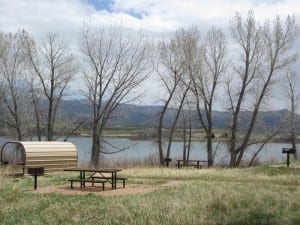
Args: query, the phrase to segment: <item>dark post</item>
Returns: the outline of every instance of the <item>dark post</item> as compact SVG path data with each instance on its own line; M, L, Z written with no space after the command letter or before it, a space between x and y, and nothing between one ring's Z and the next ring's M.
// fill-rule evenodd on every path
M34 190L38 189L37 188L37 175L35 173L34 178Z
M173 160L170 158L166 158L164 159L166 163L166 166L169 167L169 163Z
M287 154L287 167L289 167L290 161L290 154L295 154L296 152L296 150L292 148L282 148L282 153Z

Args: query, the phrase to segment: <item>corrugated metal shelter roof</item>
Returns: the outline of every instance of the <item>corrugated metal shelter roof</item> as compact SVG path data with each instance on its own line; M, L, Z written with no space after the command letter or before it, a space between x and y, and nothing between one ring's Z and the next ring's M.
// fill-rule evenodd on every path
M43 167L46 173L58 171L61 171L65 168L73 168L77 167L77 162L78 156L76 147L73 143L67 142L50 142L46 141L40 142L30 142L32 141L20 142L14 141L12 142L6 142L3 146L1 150L1 164L11 165L18 166L23 166L23 170L26 174L28 167Z

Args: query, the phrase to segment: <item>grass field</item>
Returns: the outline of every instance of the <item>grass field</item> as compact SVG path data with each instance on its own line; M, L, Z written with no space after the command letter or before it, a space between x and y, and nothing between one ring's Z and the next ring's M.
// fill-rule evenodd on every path
M33 183L32 177L14 178L0 177L1 182L0 187L0 225L33 224L127 224L145 225L149 224L188 225L214 224L231 225L261 225L265 224L280 225L300 225L300 168L271 167L263 166L249 169L185 169L147 168L133 168L122 171L122 175L128 177L128 185L143 184L151 186L157 186L170 181L186 181L179 185L163 189L157 189L151 193L105 197L90 193L85 195L66 195L57 193L41 194L32 193L26 190L32 189ZM38 187L53 185L65 184L69 174L63 173L38 177Z

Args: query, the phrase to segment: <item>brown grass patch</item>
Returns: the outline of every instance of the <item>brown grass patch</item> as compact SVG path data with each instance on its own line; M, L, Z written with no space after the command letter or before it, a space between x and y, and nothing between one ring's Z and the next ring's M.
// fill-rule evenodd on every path
M70 188L70 184L56 186L38 187L37 190L31 190L28 192L33 193L37 193L41 194L46 193L59 193L69 195L83 195L92 193L97 195L104 196L119 196L126 195L143 194L166 188L177 186L181 184L185 183L185 181L180 181L174 180L168 182L164 184L158 185L152 186L154 185L136 184L130 184L125 187L126 188L121 187L117 187L117 189L113 190L110 187L106 186L104 191L102 190L102 186L98 186L95 184L94 186L90 185L86 185L86 188L80 188L80 184L78 183L77 185L73 185L73 189Z

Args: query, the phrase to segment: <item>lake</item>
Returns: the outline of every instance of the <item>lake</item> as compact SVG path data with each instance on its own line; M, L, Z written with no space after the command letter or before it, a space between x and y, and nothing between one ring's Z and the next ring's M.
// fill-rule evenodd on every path
M117 164L128 163L150 164L158 161L158 148L156 143L151 140L141 140L135 141L125 138L106 138L105 140L110 146L114 146L117 149L126 148L126 150L113 154L103 154L101 159L107 166ZM284 143L268 143L264 148L259 155L259 161L262 163L277 163L286 159L286 155L282 153L282 148L288 148L292 145ZM89 162L91 154L91 138L87 137L70 137L68 140L76 145L78 152L78 166L86 164ZM200 159L207 160L206 147L206 142L192 142L190 155L190 159ZM221 165L228 164L229 160L229 154L225 143L214 143L214 148L218 147L215 157L215 163ZM183 142L177 141L178 142L173 142L171 151L170 158L174 159L178 159L182 158L183 146ZM244 157L245 161L251 159L252 153L259 147L254 145L247 150L247 152ZM6 140L5 138L4 138L0 138L1 147ZM105 150L109 152L113 150ZM176 162L173 159L173 164Z
M115 154L102 154L103 160L112 164L129 161L147 161L146 163L152 160L157 160L158 152L158 146L153 140L143 140L135 141L125 138L107 138L104 140L117 148L123 148L128 147L128 149ZM292 145L285 143L268 143L264 148L259 155L259 161L262 163L277 163L283 160L286 160L286 155L282 153L282 148L290 148ZM67 140L77 145L79 163L86 163L89 161L91 153L91 138L83 137L72 137ZM206 146L206 142L192 142L190 155L190 159L200 159L207 160ZM225 143L214 143L214 150L218 145L218 149L215 156L215 164L228 164L229 160L229 154ZM174 159L178 158L178 159L182 158L183 153L183 142L178 141L172 143L170 158ZM249 160L254 152L258 149L258 145L254 145L249 147L245 156L244 157L245 160Z

